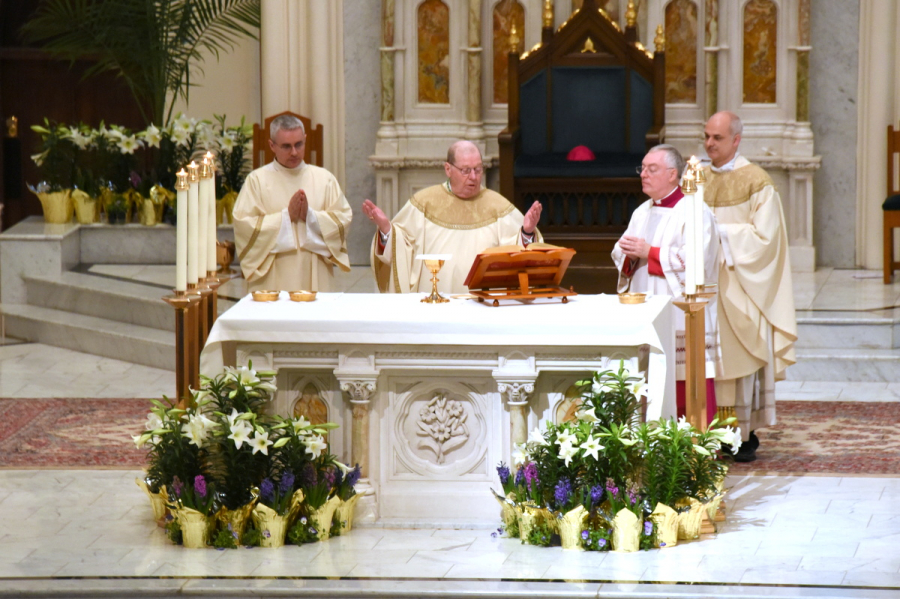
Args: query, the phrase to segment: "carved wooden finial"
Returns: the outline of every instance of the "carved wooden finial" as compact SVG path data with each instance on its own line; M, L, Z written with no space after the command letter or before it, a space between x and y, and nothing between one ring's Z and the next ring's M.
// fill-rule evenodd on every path
M589 37L587 37L583 48L580 53L596 53L592 39Z
M511 27L509 38L510 46L510 52L517 52L520 40L516 27L515 22L512 22Z
M656 35L654 39L655 49L658 52L663 52L665 44L665 38L662 25L658 25L656 31Z
M545 0L543 6L543 28L552 28L554 24L554 6L552 0Z
M629 0L627 6L625 15L626 21L626 25L628 28L632 28L636 27L637 21L637 12L634 0Z

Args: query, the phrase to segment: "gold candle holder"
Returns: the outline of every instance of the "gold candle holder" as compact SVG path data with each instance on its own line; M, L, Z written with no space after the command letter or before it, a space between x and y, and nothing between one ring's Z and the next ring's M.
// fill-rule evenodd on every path
M175 309L176 381L176 395L178 407L185 408L190 405L192 398L190 387L199 387L199 354L196 349L198 347L197 328L195 322L199 300L199 296L183 291L174 290L174 294L161 298Z

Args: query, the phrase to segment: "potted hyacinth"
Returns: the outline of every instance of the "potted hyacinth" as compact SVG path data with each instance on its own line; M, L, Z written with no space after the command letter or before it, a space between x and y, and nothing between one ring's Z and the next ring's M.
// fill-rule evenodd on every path
M288 524L303 498L302 490L295 490L295 477L289 469L281 473L277 480L269 477L264 478L259 488L259 500L253 509L252 516L254 526L259 535L259 545L263 547L279 547L284 545Z

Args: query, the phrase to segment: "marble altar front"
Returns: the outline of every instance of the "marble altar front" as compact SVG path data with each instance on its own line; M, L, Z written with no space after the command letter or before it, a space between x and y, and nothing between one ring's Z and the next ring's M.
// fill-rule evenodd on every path
M488 490L497 486L495 468L501 461L509 463L513 444L526 441L527 431L545 420L559 421L571 406L571 384L595 371L618 366L618 359L648 374L647 419L674 415L674 332L670 297L652 297L642 305L620 305L616 296L577 296L565 304L543 300L494 307L468 299L453 299L449 304L422 304L419 295L319 294L315 302L292 302L284 291L277 302L255 302L249 295L217 319L201 357L201 373L213 377L227 364L277 370L277 392L273 409L280 414L304 413L314 421L332 421L341 427L329 434L330 452L363 468L362 487L371 493L358 507L357 518L393 524L482 523L495 520L497 509Z

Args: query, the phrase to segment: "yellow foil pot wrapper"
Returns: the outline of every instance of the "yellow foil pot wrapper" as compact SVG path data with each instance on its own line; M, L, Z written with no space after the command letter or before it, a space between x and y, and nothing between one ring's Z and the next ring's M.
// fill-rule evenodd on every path
M618 295L620 303L625 304L640 304L646 301L647 293L620 293Z
M174 514L175 518L182 530L182 540L184 548L204 548L207 546L212 528L214 528L215 518L207 516L196 510L182 507L174 510Z
M158 212L157 206L151 199L145 198L141 198L138 204L138 215L140 224L147 226L156 226L160 221L160 216Z
M74 189L71 194L75 213L76 221L80 224L91 224L99 221L99 201L80 189Z
M221 198L216 200L216 205L217 223L220 224L232 223L233 221L232 214L235 202L238 196L238 193L234 191L229 191Z
M41 192L36 194L41 203L45 222L49 224L64 224L71 221L74 213L74 204L71 195L71 190L65 190L54 192Z
M678 514L671 507L658 503L650 517L655 527L657 535L657 546L663 548L673 547L677 545L678 535Z
M167 509L166 502L167 496L166 487L163 485L158 493L153 493L146 481L136 477L135 481L138 486L147 494L150 501L154 519L159 527L165 527L165 521Z
M300 290L298 291L288 291L291 300L297 302L306 302L315 301L317 292L315 291Z
M278 548L284 546L289 520L289 515L280 515L268 506L261 504L257 504L253 509L252 514L252 518L256 528L261 532L260 547Z
M584 550L582 543L582 534L588 515L588 513L582 505L578 505L577 507L564 514L559 520L559 531L562 548L570 550Z
M612 550L618 552L635 552L639 550L640 544L640 537L643 525L642 521L630 510L622 508L615 516L611 524L612 528L611 542Z
M230 524L232 532L237 534L235 540L238 545L242 544L243 537L247 524L250 519L250 515L255 503L255 499L239 508L232 510L228 510L223 507L216 513L216 520L223 529L227 529Z
M334 514L341 500L336 496L332 496L319 508L310 511L310 520L315 522L314 526L318 532L318 537L320 541L327 540L330 536L331 526Z
M346 500L341 500L341 501L336 510L336 516L341 525L341 530L342 534L351 530L352 530L355 507L362 495L357 493Z
M258 290L252 292L252 296L255 301L262 302L266 302L277 301L279 298L280 292L276 290Z
M678 513L678 540L689 540L698 538L700 534L705 506L694 498L690 498L689 502L679 502L680 507L690 506L689 510L682 511Z
M511 491L506 498L494 492L494 496L500 505L501 509L501 517L505 530L509 535L515 523L515 530L518 530L518 517L514 500L514 495Z

